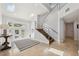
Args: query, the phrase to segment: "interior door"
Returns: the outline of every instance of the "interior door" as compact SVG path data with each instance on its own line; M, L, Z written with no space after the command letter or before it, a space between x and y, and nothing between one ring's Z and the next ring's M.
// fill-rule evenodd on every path
M66 23L66 37L74 38L74 27L73 23Z
M77 38L79 41L79 24L77 24Z

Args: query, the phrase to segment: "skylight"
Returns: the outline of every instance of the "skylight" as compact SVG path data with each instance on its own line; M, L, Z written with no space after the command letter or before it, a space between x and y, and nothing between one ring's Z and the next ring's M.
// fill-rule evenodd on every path
M14 12L15 10L15 4L10 3L6 3L8 4L5 4L6 10L9 12Z

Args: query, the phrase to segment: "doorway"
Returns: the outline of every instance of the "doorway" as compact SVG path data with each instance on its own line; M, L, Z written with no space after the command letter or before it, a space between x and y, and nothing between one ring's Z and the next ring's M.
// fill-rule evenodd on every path
M70 38L74 39L74 23L65 23L65 38Z

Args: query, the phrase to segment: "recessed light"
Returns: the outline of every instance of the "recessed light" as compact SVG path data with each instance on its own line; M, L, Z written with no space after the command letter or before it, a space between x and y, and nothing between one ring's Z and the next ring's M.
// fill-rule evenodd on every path
M30 16L30 17L34 17L34 13L33 12Z

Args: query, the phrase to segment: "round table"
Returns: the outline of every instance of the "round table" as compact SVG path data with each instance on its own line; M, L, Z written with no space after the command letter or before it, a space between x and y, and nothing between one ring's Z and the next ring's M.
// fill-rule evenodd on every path
M9 42L8 43L8 38L12 36L13 35L1 35L0 37L4 37L5 38L5 42L1 45L4 47L0 50L4 50L9 49L12 47L8 46Z

